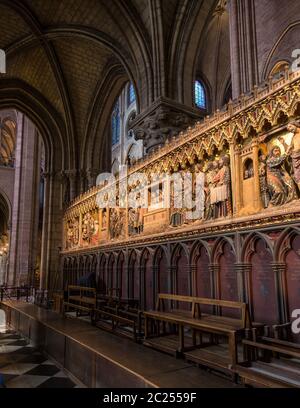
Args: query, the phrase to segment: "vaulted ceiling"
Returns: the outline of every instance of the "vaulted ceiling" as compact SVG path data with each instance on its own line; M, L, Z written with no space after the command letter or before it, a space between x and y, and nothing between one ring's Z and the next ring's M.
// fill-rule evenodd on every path
M197 48L202 34L205 32L218 1L213 0L23 0L0 0L0 48L7 52L7 75L0 75L0 89L9 83L11 101L18 88L26 89L23 94L28 95L34 92L36 104L49 112L60 132L62 148L65 152L64 164L66 168L86 168L100 166L105 152L103 147L97 150L98 158L87 159L89 151L93 151L96 142L103 145L103 136L115 98L127 81L131 80L136 88L139 110L143 111L158 97L162 95L186 104L191 104L191 92L185 93L184 88L189 75L193 75L198 56Z

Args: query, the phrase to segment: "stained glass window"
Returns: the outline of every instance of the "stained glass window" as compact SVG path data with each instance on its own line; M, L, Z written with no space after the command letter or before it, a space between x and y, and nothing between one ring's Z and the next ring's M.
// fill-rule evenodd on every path
M136 101L136 96L134 87L132 83L130 83L128 89L128 106L129 106Z
M196 80L195 83L195 103L198 108L206 109L206 99L205 90L203 85L200 81Z
M112 115L112 145L118 144L120 140L120 116L119 101L117 101L114 108Z

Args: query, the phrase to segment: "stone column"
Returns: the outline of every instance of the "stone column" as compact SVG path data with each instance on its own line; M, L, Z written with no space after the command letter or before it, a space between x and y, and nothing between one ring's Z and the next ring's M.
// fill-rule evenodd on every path
M100 172L94 169L89 169L87 173L88 179L88 188L90 189L96 185L96 179L98 175Z
M50 179L50 173L43 173L42 176L44 179L44 209L42 229L41 257L40 278L40 289L46 288L47 284L47 265L48 243L48 225L50 208L49 203Z
M12 225L8 284L13 285L18 285L29 284L35 268L36 258L36 250L35 246L38 230L38 203L37 199L39 190L39 183L37 182L40 170L39 155L39 136L33 123L22 114L18 113L17 122L16 159L15 166L15 175L14 196L12 212Z
M240 151L239 147L237 146L236 145L234 152L235 172L235 189L233 193L235 196L236 210L236 214L238 214L239 213L241 209L243 204L242 201L241 180Z
M276 297L278 304L278 311L280 322L281 323L285 323L291 320L288 311L287 294L284 276L286 269L286 264L277 262L272 264L272 268L275 274L275 285Z
M210 264L209 266L209 270L211 278L212 297L213 298L217 298L220 293L219 286L219 282L218 284L219 278L219 265L217 264Z
M80 194L84 193L86 190L86 174L85 170L80 170L79 174L80 186Z
M245 94L252 90L254 86L258 84L259 80L256 33L255 16L255 0L229 0L229 16L230 38L231 63L232 83L233 99L238 98L241 94Z
M177 267L173 265L167 268L169 277L168 283L168 287L169 293L178 293L177 281L176 277L177 269Z
M73 169L75 170L69 170L65 171L66 174L69 179L70 191L70 201L74 200L76 197L77 193L76 188L77 174L77 170Z
M240 159L235 155L235 147L234 142L231 142L230 145L230 163L231 177L232 197L232 202L233 214L236 214L236 168L236 160Z
M238 291L239 302L244 302L250 304L251 299L250 301L249 297L250 291L248 286L249 276L251 269L251 265L243 263L236 263L235 266L235 270L237 275Z
M259 163L258 156L259 148L259 144L257 140L254 140L252 144L253 160L254 180L254 206L257 211L260 211L262 208L262 204L260 190L259 169Z
M190 271L192 290L191 292L192 296L197 296L197 281L196 277L197 271L197 265L195 264L191 264L190 267Z

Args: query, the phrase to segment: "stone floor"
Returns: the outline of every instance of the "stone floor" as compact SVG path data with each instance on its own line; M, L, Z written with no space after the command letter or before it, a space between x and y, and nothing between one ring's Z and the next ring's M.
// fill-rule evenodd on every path
M19 335L11 331L6 331L0 334L0 388L3 383L6 388L77 388L81 386L72 379L63 371L31 345L23 338Z

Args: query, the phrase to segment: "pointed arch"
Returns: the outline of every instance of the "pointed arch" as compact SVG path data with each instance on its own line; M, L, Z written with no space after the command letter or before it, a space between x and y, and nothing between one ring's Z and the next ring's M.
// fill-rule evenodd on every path
M213 263L217 264L220 256L222 252L223 246L227 243L231 248L235 257L237 257L236 251L235 247L234 242L231 238L225 236L223 237L219 237L216 241L212 249L211 255L211 259Z
M274 250L274 258L276 262L284 262L288 251L291 249L291 242L294 237L298 235L300 235L300 228L298 227L289 227L284 230L276 241L275 243Z
M256 241L260 239L264 241L267 245L273 257L274 257L274 245L273 243L268 236L258 231L255 231L248 236L243 244L241 252L241 261L245 263L249 263L252 254L255 253L255 247Z

